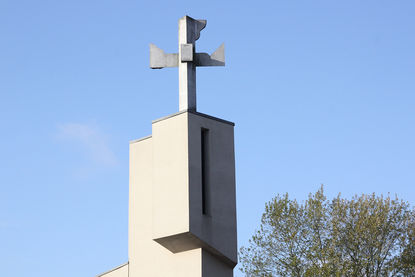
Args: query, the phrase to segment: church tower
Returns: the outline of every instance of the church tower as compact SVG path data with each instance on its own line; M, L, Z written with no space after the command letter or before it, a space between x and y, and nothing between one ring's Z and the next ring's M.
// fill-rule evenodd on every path
M154 45L150 45L150 68L179 67L179 89L180 95L179 112L152 122L152 135L130 142L129 227L129 262L99 276L112 277L232 277L234 268L237 262L234 136L234 123L201 113L196 111L196 66L223 66L225 62L223 44L211 55L204 53L195 53L195 43L206 24L206 20L196 20L186 16L179 20L179 54L167 54Z

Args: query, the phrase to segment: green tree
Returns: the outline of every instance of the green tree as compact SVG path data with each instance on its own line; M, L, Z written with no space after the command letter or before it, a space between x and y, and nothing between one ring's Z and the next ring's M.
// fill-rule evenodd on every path
M260 227L252 237L248 245L240 249L241 270L248 276L288 276L292 277L315 276L354 276L358 277L393 276L415 276L415 210L410 208L408 203L395 198L372 195L366 195L356 196L349 200L343 198L339 195L331 201L327 200L322 187L314 194L310 194L307 200L301 204L294 200L289 199L288 194L282 196L278 195L266 204Z

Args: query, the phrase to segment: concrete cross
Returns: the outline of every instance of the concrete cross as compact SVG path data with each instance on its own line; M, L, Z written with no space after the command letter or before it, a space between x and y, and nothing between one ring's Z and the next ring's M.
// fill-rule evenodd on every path
M196 53L195 41L200 38L200 31L205 28L207 21L205 20L197 20L187 16L185 16L179 19L179 53L167 54L161 49L154 44L150 44L150 67L154 69L160 69L166 67L179 67L179 111L188 110L196 111L196 66L225 66L224 44L220 45L216 51L210 55L206 53Z

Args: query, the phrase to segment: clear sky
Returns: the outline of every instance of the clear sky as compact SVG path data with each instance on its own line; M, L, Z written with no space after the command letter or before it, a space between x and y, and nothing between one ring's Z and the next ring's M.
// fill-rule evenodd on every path
M211 52L224 41L226 43L226 68L203 68L198 70L198 111L235 122L238 219L238 240L240 246L245 244L258 225L265 203L277 194L286 192L300 201L323 185L330 198L340 193L347 198L359 193L395 194L415 205L415 1L352 0L342 1L178 1L0 0L0 276L10 277L33 276L93 276L127 261L128 171L128 141L151 134L151 121L178 111L178 69L151 70L148 66L150 41L168 52L177 52L177 20L185 14L209 21L198 42L198 51Z

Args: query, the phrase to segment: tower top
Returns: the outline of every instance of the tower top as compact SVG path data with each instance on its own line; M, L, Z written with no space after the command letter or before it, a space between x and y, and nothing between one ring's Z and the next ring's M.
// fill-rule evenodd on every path
M150 67L153 69L160 69L166 67L179 67L179 110L182 111L187 110L196 111L196 67L201 66L225 66L224 44L220 45L218 49L210 55L206 53L196 53L195 41L199 39L201 30L205 28L207 21L194 19L188 16L185 16L179 19L178 30L179 28L179 48L177 53L168 54L154 44L150 44Z

